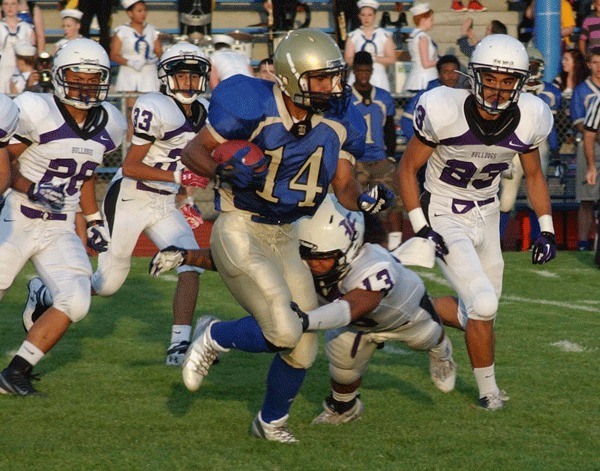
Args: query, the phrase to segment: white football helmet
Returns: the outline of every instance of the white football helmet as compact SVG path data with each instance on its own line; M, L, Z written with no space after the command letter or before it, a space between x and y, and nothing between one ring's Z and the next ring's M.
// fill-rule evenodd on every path
M485 37L478 43L472 55L468 66L472 79L472 91L479 105L490 114L499 114L512 104L517 102L522 88L529 75L529 57L523 44L515 38L504 34L493 34ZM517 78L514 88L509 99L503 103L494 102L490 103L484 99L484 86L481 74L485 72L491 72L509 74Z
M158 77L165 88L165 93L183 104L192 104L206 89L211 67L210 63L201 49L190 43L182 41L177 43L166 50L161 57L158 66ZM181 89L174 75L181 72L188 72L191 74L198 74L200 79L197 88L189 89ZM191 75L189 84L191 85Z
M309 259L335 258L336 262L331 271L321 275L314 275L315 283L319 288L327 288L333 285L345 274L349 267L349 263L354 259L363 243L365 230L365 224L362 212L346 210L339 202L333 194L328 194L314 215L300 219L297 224L301 258Z
M78 38L67 42L57 51L54 57L52 71L52 80L55 95L64 103L79 109L88 109L98 105L106 99L109 90L110 80L110 60L104 48L94 41L86 38ZM83 73L100 74L100 80L98 84L83 84L75 82L67 82L66 75L67 70ZM79 92L78 96L69 96L69 90L75 90Z

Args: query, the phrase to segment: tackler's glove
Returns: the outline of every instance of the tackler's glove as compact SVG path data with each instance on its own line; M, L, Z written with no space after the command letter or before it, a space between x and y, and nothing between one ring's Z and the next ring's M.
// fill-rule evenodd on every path
M430 226L426 225L416 233L416 236L432 241L435 245L436 256L445 262L444 255L447 255L449 252L446 244L442 236L431 228Z
M158 252L157 252L151 260L149 266L149 274L154 277L158 277L162 273L177 268L183 264L187 255L187 250L174 246L170 246Z
M359 195L357 203L359 208L364 212L374 214L386 209L391 206L395 198L394 193L386 186L380 183Z
M243 158L250 152L250 147L246 147L235 152L231 159L226 162L222 163L217 166L215 174L218 188L222 182L226 182L236 187L243 188L257 189L263 186L268 170L266 157L264 157L257 162L251 165L244 164Z
M27 194L28 198L32 201L40 204L52 210L57 211L61 210L64 206L64 202L65 196L64 192L65 184L55 186L50 182L39 182L37 183L33 183L29 188Z
M186 169L181 172L180 182L181 180L181 185L185 186L189 186L196 187L204 189L206 188L210 180L206 177L198 175Z
M87 222L87 227L86 231L87 237L87 243L88 247L97 252L104 252L108 249L108 245L111 238L108 229L104 224L104 220L92 220Z
M555 235L550 232L541 232L541 233L533 244L532 251L532 264L544 264L554 259L557 254Z
M309 326L309 319L307 314L298 307L297 303L296 303L292 301L290 304L291 309L297 314L300 319L302 323L303 332L307 330Z

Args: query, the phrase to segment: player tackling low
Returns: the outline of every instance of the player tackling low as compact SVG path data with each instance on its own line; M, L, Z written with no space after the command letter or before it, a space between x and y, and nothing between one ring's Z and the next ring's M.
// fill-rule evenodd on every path
M467 315L444 319L445 323L464 330L467 348L479 392L479 407L490 410L501 409L508 398L497 386L494 365L495 348L494 325L502 288L503 260L500 245L498 188L501 172L508 168L515 153L519 153L526 178L527 191L541 227L541 234L533 245L532 260L533 264L543 264L555 258L556 251L549 193L540 163L538 148L551 131L553 123L551 111L542 100L528 93L520 93L529 73L529 57L519 40L506 35L490 35L481 40L469 61L472 91L440 87L423 94L414 113L415 134L409 143L399 166L398 175L402 196L412 225L417 235L432 240L436 245L439 266L458 294ZM419 195L417 172L426 163L425 193Z

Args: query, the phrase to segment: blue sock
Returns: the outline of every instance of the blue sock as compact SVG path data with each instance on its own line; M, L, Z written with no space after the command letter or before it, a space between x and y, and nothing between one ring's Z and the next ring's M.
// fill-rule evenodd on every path
M505 232L509 222L511 218L511 213L509 212L500 212L500 237L503 238Z
M261 415L264 422L270 422L281 418L289 413L292 402L298 393L306 375L307 370L303 369L293 368L284 361L279 354L276 354L269 371L267 379L267 389L265 399L261 411Z
M538 219L534 211L530 209L529 211L530 227L530 239L532 243L536 241L540 234L540 228Z
M264 338L262 331L256 320L251 316L247 316L238 320L218 322L212 325L211 330L211 337L221 346L225 348L232 348L253 353L272 351Z

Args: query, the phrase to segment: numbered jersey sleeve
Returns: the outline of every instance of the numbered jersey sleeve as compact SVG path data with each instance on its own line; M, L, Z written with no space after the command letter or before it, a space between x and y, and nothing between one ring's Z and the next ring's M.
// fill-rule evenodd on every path
M343 295L355 289L383 293L384 296L380 303L373 311L357 321L355 325L360 326L361 330L374 331L392 330L410 321L418 311L421 299L425 293L425 288L421 279L413 272L406 268L387 251L380 246L368 243L363 245L357 256L351 263L350 270L340 285L340 291Z
M10 98L2 94L0 96L0 148L7 146L17 128L19 117L19 108Z
M160 93L154 92L144 94L139 96L132 110L131 117L134 129L134 134L132 138L132 144L137 145L144 145L162 139L164 135L164 127L163 123L169 118L169 111L171 110L170 103L165 103L165 96ZM167 117L162 115L167 113Z

